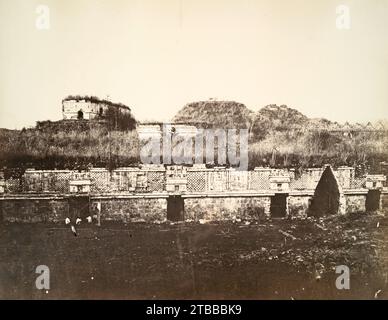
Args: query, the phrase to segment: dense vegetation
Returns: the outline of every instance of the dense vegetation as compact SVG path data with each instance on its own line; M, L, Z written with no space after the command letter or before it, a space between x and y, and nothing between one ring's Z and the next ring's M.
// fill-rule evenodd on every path
M130 114L121 113L119 108L114 107L109 105L108 109L104 115L103 119L106 121L106 124L109 130L118 130L123 131L128 130L132 130L136 128L136 121L132 115Z
M89 166L115 168L113 167L126 166L138 162L138 140L136 131L123 131L109 130L104 126L98 125L98 123L93 123L84 130L80 127L77 128L73 126L70 130L56 131L48 129L53 127L46 127L46 130L39 129L12 130L0 129L0 163L3 168L17 168L21 171L29 167L34 167L38 169L62 169L66 168L71 169L83 169Z
M242 104L231 101L215 101L211 100L188 104L178 112L172 121L189 123L208 128L248 128L250 133L249 150L249 167L262 166L285 167L316 167L329 163L333 165L349 165L358 167L362 171L380 171L380 162L388 162L388 131L337 131L330 129L334 123L324 119L310 119L296 110L283 106L269 105L255 113ZM0 168L18 167L23 169L27 167L44 168L82 168L90 166L101 166L111 168L119 166L135 165L139 163L139 144L136 130L122 131L112 117L113 122L80 120L52 122L48 121L38 123L37 127L32 129L14 130L0 129Z
M209 128L220 128L224 129L231 128L247 128L249 127L254 113L243 104L232 101L218 101L210 100L208 101L203 101L190 103L184 106L176 115L173 119L173 122L184 123L188 123Z
M311 119L294 109L284 106L269 105L260 109L256 113L251 111L243 104L231 101L211 101L191 102L179 111L173 120L190 123L196 123L204 127L223 128L248 128L250 133L249 150L249 167L262 166L285 167L317 167L325 164L358 166L362 171L380 171L380 162L388 160L388 131L373 131L363 130L361 124L353 125L341 125L323 118ZM378 124L380 129L383 123L381 120Z
M105 99L101 99L95 96L87 96L73 95L69 95L63 99L62 102L65 101L70 101L74 100L77 101L84 100L88 102L95 103L101 103L106 105L115 107L116 106L125 108L130 110L130 108L124 104L120 103L115 103L109 100Z

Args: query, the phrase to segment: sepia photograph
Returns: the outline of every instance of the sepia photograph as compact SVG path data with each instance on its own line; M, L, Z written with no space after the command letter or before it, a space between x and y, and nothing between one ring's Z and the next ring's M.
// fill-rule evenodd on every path
M243 300L388 300L388 0L379 0L51 0L0 0L0 300L139 300L145 303L140 315L151 318L214 315L237 316L244 312Z

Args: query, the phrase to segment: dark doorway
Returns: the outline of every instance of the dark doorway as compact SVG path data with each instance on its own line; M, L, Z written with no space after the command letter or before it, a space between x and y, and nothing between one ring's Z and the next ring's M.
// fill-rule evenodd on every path
M338 213L340 196L338 184L330 167L326 167L318 183L316 188L308 211L308 215L311 216L320 217L328 215L336 214Z
M184 201L181 196L177 195L172 195L168 197L167 204L167 219L171 221L183 221L184 219Z
M79 110L77 114L77 118L79 119L83 119L83 111L81 110Z
M89 210L89 196L71 196L68 198L69 210L69 218L73 221L75 221L77 217L78 218L84 219L88 216L90 215Z
M287 205L287 198L288 194L275 194L271 199L270 209L271 217L277 218L281 218L286 217L287 209L286 211Z
M366 199L366 204L365 202L366 211L374 211L379 210L380 206L380 194L381 194L380 190L369 190Z

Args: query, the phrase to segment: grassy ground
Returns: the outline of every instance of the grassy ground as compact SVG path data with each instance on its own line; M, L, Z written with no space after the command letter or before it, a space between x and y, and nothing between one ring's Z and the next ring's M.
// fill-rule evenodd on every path
M167 299L213 298L218 299L319 299L367 298L388 298L387 278L388 270L388 218L382 216L365 214L317 220L271 220L258 224L232 223L196 224L192 223L176 224L130 224L104 223L101 227L86 225L78 227L79 236L75 237L65 225L23 224L0 224L0 298L57 299L79 298ZM46 292L35 289L35 267L42 264L50 267L50 290ZM335 266L346 264L350 269L350 290L337 290L335 284Z

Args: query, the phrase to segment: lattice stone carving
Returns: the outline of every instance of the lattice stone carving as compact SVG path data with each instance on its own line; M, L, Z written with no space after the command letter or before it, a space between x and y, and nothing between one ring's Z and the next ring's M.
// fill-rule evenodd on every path
M164 172L156 171L148 171L147 174L147 191L152 192L162 192L164 189L165 179Z
M207 172L205 171L188 171L187 174L187 190L190 192L203 192L207 191Z

